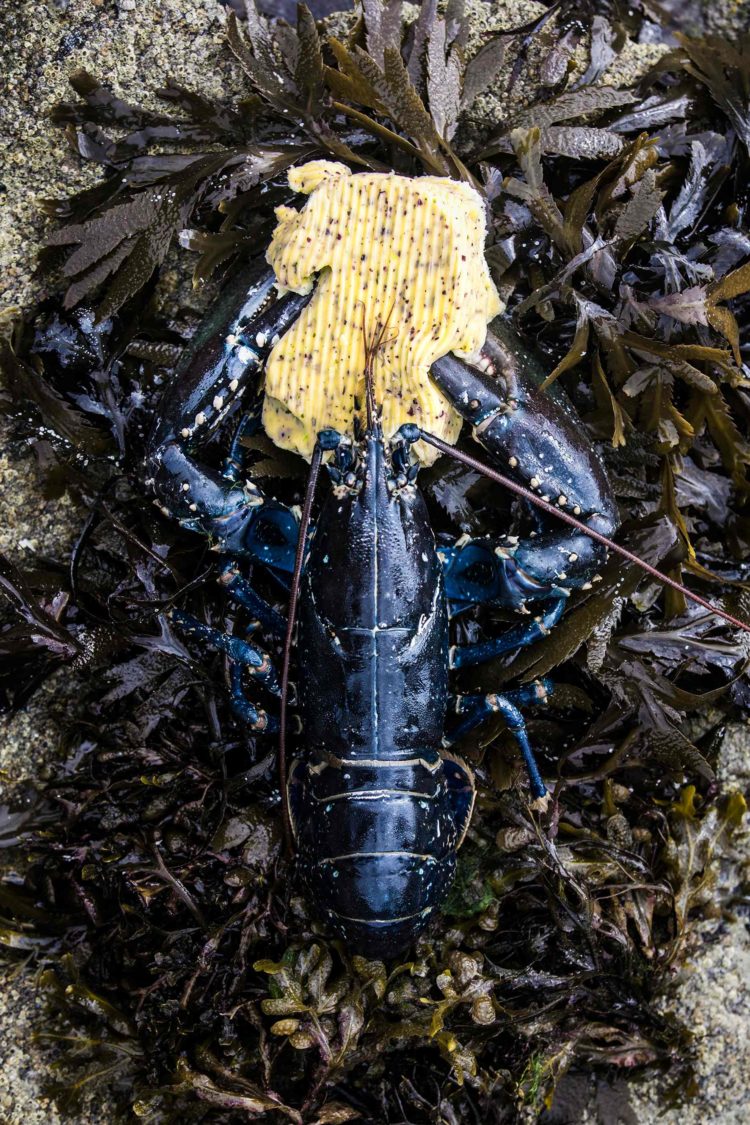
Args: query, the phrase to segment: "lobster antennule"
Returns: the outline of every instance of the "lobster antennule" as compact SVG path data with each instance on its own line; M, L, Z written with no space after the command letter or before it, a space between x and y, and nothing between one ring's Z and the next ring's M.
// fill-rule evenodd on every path
M395 307L395 298L384 321L379 320L371 339L368 339L367 330L363 319L362 331L364 339L365 355L364 381L365 387L366 417L368 431L372 432L379 420L379 411L375 396L374 377L374 366L375 358L379 350L389 342L385 335Z
M750 633L750 625L733 616L715 604L696 594L682 584L666 575L608 537L596 531L580 520L544 500L522 485L484 464L470 455L462 452L435 436L414 425L402 428L406 441L412 441L420 438L443 453L448 455L499 484L560 520L577 529L637 566L664 584L676 590L689 599L740 629Z

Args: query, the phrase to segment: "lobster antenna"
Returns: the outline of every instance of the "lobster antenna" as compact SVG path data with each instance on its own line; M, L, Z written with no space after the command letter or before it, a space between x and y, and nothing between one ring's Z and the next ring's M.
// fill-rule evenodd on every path
M293 852L291 820L287 792L286 744L287 722L287 704L291 650L301 577L312 508L323 452L320 442L316 441L311 460L310 470L299 527L299 534L289 595L287 625L284 646L280 690L280 709L278 755L278 771L282 802L285 843L288 851Z
M750 625L731 615L713 603L703 598L641 559L636 555L562 510L543 500L528 489L469 455L458 450L434 435L420 429L419 436L429 444L490 479L502 485L510 491L579 530L639 567L664 584L678 591L686 597L740 629L750 633Z

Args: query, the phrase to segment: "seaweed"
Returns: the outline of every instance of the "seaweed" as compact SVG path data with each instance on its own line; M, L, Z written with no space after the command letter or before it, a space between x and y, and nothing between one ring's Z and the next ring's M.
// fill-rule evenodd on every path
M70 561L1 565L0 691L10 711L59 674L80 676L81 694L61 738L66 762L15 809L1 809L0 943L9 958L33 961L50 1001L66 1018L49 1036L61 1052L57 1098L72 1111L82 1091L100 1081L140 1120L344 1122L574 1120L588 1108L601 1121L630 1120L626 1076L660 1067L674 1099L692 1093L690 1031L659 1002L702 917L725 908L717 872L746 809L741 794L719 792L715 767L723 724L746 713L750 650L725 624L612 557L594 589L580 591L551 637L471 674L472 690L550 673L556 685L549 708L528 718L554 789L547 813L533 812L516 783L521 768L500 718L466 747L481 789L446 908L402 965L366 961L324 935L297 889L283 846L274 750L239 727L227 703L223 657L187 646L169 627L169 606L182 603L211 623L231 622L208 548L148 504L138 477L145 437L164 385L196 323L194 315L154 299L161 267L178 244L196 283L212 294L267 236L289 166L326 154L355 168L464 177L486 194L490 224L487 257L516 329L539 349L549 395L564 385L607 463L623 515L622 541L672 577L707 586L726 608L747 619L750 552L747 345L750 239L748 227L747 43L670 37L673 49L631 89L598 84L634 33L657 26L651 5L553 5L538 20L490 39L470 58L462 4L425 2L412 18L397 0L368 0L338 39L300 6L296 25L266 21L249 2L244 22L229 14L228 40L249 85L243 101L214 100L167 82L160 113L126 103L91 74L72 76L75 97L52 113L80 158L101 166L101 181L77 195L45 204L55 222L42 263L61 291L11 330L2 343L2 404L19 449L32 448L48 495L71 489L89 509ZM502 512L512 529L528 517L469 470L441 460L422 476L437 534L486 534ZM304 467L257 436L248 440L254 473L280 499L299 501ZM479 142L470 107L487 91L508 93ZM487 609L460 619L461 636L478 639L505 626ZM584 44L586 64L573 68L573 52ZM524 104L512 95L523 74Z

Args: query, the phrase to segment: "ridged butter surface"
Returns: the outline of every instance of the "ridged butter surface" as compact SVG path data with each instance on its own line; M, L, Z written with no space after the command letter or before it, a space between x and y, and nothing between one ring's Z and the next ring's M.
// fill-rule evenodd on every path
M317 160L288 173L291 187L310 197L301 211L279 206L276 212L278 222L267 255L281 288L305 293L315 284L314 296L295 324L272 349L267 365L263 424L275 444L310 457L318 431L328 427L351 434L358 401L363 408L366 351L380 341L372 363L376 402L381 405L384 434L389 437L405 422L415 422L453 444L457 438L462 420L428 378L431 363L450 352L469 358L485 341L488 322L500 311L500 302L484 259L485 221L482 200L469 185L438 177L407 178L393 174L352 173L343 165ZM433 448L416 447L424 460L433 460Z

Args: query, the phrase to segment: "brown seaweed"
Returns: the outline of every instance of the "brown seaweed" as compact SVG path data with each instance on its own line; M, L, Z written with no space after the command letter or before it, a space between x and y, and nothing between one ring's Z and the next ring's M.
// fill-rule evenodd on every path
M8 957L35 960L48 996L68 1017L57 1097L69 1108L91 1081L103 1081L143 1121L514 1121L525 1112L550 1123L578 1119L587 1103L600 1121L632 1119L624 1076L660 1067L674 1098L691 1094L689 1030L656 1003L706 909L721 910L717 866L745 809L740 794L719 794L714 774L721 729L748 706L748 646L725 625L612 558L596 588L580 592L552 636L471 676L473 689L550 673L557 684L549 709L529 715L531 735L555 784L549 813L533 813L515 784L520 768L501 720L466 747L481 786L478 806L447 907L404 964L369 963L324 936L296 889L284 854L273 748L246 735L228 709L222 657L185 645L163 614L177 600L215 624L228 617L210 553L146 502L137 478L145 431L192 323L177 315L167 324L151 300L160 265L177 240L199 256L195 276L211 287L264 238L289 165L324 153L355 167L468 177L486 193L492 217L488 258L517 329L540 349L549 394L564 384L606 459L623 515L623 542L672 576L704 586L729 609L747 617L750 526L747 516L750 405L745 368L750 246L747 188L748 99L742 66L749 44L686 38L631 90L595 84L636 29L654 17L636 5L554 6L539 20L491 40L467 63L462 5L425 3L409 27L397 1L367 0L346 41L331 39L301 5L296 26L266 23L250 2L244 23L230 17L229 40L249 83L243 102L216 101L167 83L159 114L126 103L90 74L72 77L76 96L53 114L80 156L103 167L98 185L46 207L56 221L44 262L65 289L58 304L42 306L2 344L3 403L20 449L32 446L50 495L71 488L90 509L68 567L40 559L23 573L4 562L0 582L7 608L0 634L0 686L7 709L20 706L58 669L86 673L81 701L63 735L68 764L41 786L31 808L0 810L0 841L6 850L0 893L0 941ZM439 461L423 478L438 533L486 533L501 507L513 526L527 517L468 470ZM522 107L512 100L478 147L465 115L481 92L523 74L532 101ZM280 499L297 501L304 479L296 462L257 437L249 445L255 472ZM504 626L499 615L485 611L461 620L462 635L477 639ZM580 42L588 42L589 64L576 79L567 62Z

